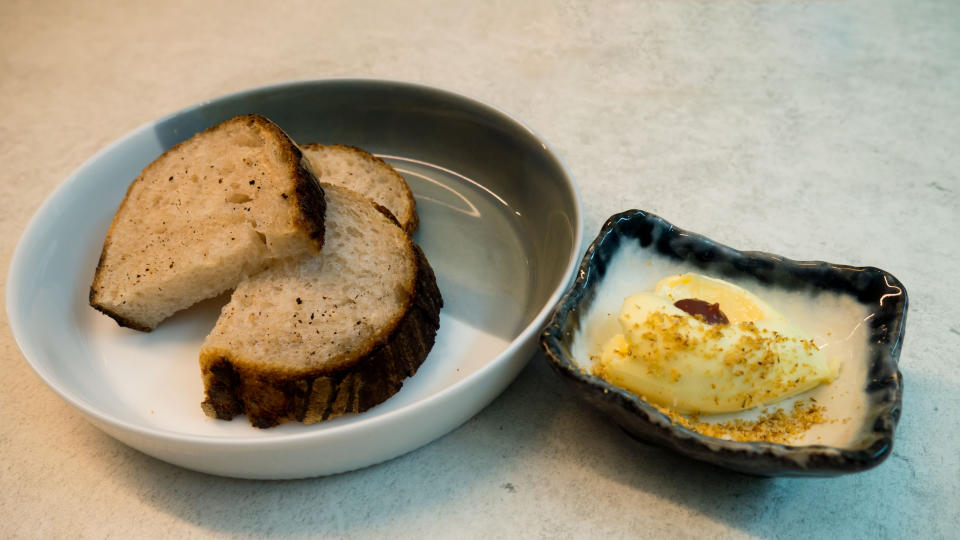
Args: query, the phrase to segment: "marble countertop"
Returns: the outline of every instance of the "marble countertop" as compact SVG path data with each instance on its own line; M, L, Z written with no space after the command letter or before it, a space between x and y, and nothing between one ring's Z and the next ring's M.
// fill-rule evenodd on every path
M414 452L377 466L331 477L281 482L231 480L194 473L153 459L106 437L45 386L26 364L4 319L0 329L0 537L543 537L707 537L844 538L955 537L960 529L960 438L953 428L960 413L960 289L952 283L960 266L960 3L953 1L869 1L408 2L70 2L0 2L0 269L5 279L14 247L29 218L55 187L90 156L141 124L211 97L259 85L298 79L353 77L396 79L448 88L498 106L528 124L553 144L581 188L586 238L592 238L607 216L627 208L643 208L734 247L883 268L903 280L912 300L900 363L905 383L903 412L892 457L874 470L832 479L760 479L730 473L636 442L578 400L538 354L500 398L452 433Z

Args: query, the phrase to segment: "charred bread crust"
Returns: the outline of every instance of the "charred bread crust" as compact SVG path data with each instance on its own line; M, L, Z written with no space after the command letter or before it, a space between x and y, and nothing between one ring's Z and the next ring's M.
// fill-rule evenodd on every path
M370 201L377 210L391 221L391 223L398 227L402 229L402 227L399 221L390 210L383 206L372 201Z
M259 115L250 115L244 118L268 131L273 132L280 143L281 156L283 160L293 165L291 170L294 181L294 192L295 202L299 210L298 225L307 232L310 238L316 242L317 253L322 248L325 230L324 226L326 203L323 190L307 159L302 153L300 149L282 129L268 119Z
M433 346L439 325L439 315L443 302L434 273L421 249L413 242L417 268L412 302L388 338L356 362L333 372L320 370L289 376L242 367L223 355L203 367L206 396L201 406L208 417L228 420L244 412L255 427L266 428L287 421L298 421L310 424L345 414L362 412L386 400L400 389L405 379L415 373Z
M298 218L298 223L308 234L310 238L316 242L316 248L318 253L324 243L326 202L323 190L316 177L305 164L307 160L301 155L297 169L295 190L297 204L302 218ZM297 153L300 151L294 147Z
M354 152L366 158L385 166L390 170L392 174L398 178L406 193L406 197L410 200L411 204L410 218L405 227L402 227L408 235L413 235L419 227L419 217L416 208L416 201L410 188L405 179L391 166L382 159L364 149L348 145L342 145L338 144L330 145L326 145L318 143L312 143L310 144L302 145L303 148L310 149L335 148L346 149ZM393 216L392 213L388 215L396 222L400 223L398 217Z
M118 314L99 304L95 304L91 301L91 306L95 309L108 316L114 320L120 326L143 332L151 332L153 328L139 324L138 322Z

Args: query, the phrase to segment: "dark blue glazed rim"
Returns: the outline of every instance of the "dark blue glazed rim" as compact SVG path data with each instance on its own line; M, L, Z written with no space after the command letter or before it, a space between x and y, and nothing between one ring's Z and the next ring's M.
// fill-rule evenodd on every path
M551 366L568 380L585 400L607 414L631 435L639 439L661 445L693 458L745 473L764 476L833 476L865 470L876 466L891 454L902 402L902 376L898 368L898 359L903 341L908 301L905 287L891 274L873 267L854 267L815 261L795 261L767 253L734 250L701 235L680 229L658 216L639 210L629 210L610 217L585 254L575 281L556 306L540 341ZM870 416L858 449L840 448L821 445L793 446L767 442L733 442L706 436L671 422L668 417L642 399L582 370L573 360L571 352L572 341L581 324L580 316L588 312L613 256L624 244L635 244L715 277L730 278L749 276L766 285L792 291L828 291L851 296L869 309L873 316L866 321L870 362L867 379L864 383L868 397L867 412Z

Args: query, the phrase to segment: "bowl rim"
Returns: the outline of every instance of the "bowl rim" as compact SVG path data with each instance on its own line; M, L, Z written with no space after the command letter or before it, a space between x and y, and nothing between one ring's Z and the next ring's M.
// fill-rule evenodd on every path
M347 77L343 78L300 79L251 87L197 102L143 124L103 147L70 173L43 201L30 218L16 245L8 268L5 306L10 328L21 353L37 376L54 392L82 413L113 428L167 442L187 443L210 449L238 446L249 447L295 444L320 439L340 437L355 432L373 430L416 415L484 380L540 333L554 305L572 280L583 244L583 208L579 188L568 168L553 146L535 130L501 108L454 90L399 80ZM441 94L512 123L533 138L551 158L555 160L562 175L560 186L569 190L573 201L572 223L573 243L559 282L530 321L512 339L507 348L467 377L438 392L394 410L356 422L337 425L326 429L291 433L278 433L269 437L244 437L190 434L138 424L118 417L89 402L76 392L53 378L32 359L40 355L26 332L20 310L24 302L23 283L30 271L25 264L26 253L40 227L40 217L46 215L59 200L69 197L69 192L77 187L80 173L120 146L169 120L227 101L263 93L271 93L318 85L323 85L353 84L379 86Z
M602 392L606 401L620 401L619 407L627 407L645 415L648 423L667 430L671 438L683 438L702 448L738 456L755 456L758 452L782 458L797 456L831 458L818 463L816 467L787 467L785 471L803 474L854 472L871 468L885 460L892 452L895 429L902 410L903 384L898 362L904 336L908 299L906 289L898 279L888 272L872 266L861 267L829 263L817 260L795 260L762 251L738 250L694 232L682 229L653 213L632 208L609 217L582 257L576 279L557 304L539 341L548 361L555 370L576 382ZM602 279L597 268L600 253L613 237L620 234L620 226L637 220L659 224L678 236L687 236L691 241L707 243L719 252L748 261L758 261L814 269L828 268L840 272L869 272L883 278L888 287L899 290L899 300L884 308L882 301L877 308L892 314L894 326L888 333L894 337L874 355L873 361L881 363L881 373L886 376L877 389L885 388L890 398L871 420L874 424L872 431L879 435L867 448L853 449L824 445L794 445L763 441L733 441L708 436L675 423L665 414L642 398L589 373L584 372L568 358L561 345L566 337L573 337L569 325L572 313L577 310L588 291ZM657 249L652 240L644 249ZM869 370L872 374L877 366L872 363ZM845 463L837 463L837 457Z

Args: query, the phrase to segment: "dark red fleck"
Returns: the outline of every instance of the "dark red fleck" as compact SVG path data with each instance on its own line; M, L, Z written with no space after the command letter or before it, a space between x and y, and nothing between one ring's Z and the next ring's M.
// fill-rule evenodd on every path
M729 324L729 321L725 314L721 311L718 303L711 304L703 300L697 299L683 299L673 303L676 307L693 316L700 315L707 324Z

